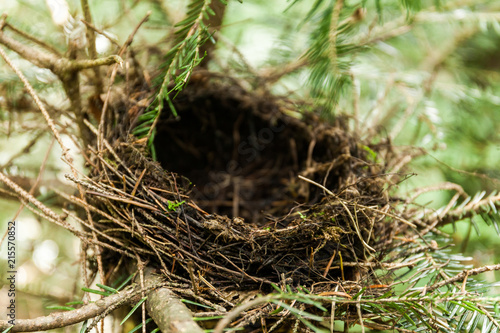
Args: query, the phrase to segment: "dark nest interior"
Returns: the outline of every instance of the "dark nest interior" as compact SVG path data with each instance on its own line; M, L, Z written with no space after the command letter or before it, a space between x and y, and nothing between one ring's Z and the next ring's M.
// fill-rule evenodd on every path
M340 119L333 127L310 115L306 115L302 120L287 115L282 111L286 108L276 97L247 94L238 86L216 86L190 89L175 100L178 117L174 117L168 109L165 113L166 117L159 123L155 143L158 160L163 168L188 178L193 185L190 197L207 212L232 217L241 217L248 223L263 225L270 224L284 226L296 216L297 212L319 203L325 196L324 190L300 180L298 174L311 179L336 192L353 190L357 185L348 183L371 175L370 164L365 162L366 151L360 150L359 144L348 135ZM362 179L363 192L371 198L380 196L380 188L370 180Z
M151 159L143 140L132 137L120 136L98 154L96 148L90 165L94 182L99 187L89 193L89 199L96 209L93 218L98 240L106 245L103 257L111 271L117 271L126 258L138 258L161 271L171 281L186 284L200 299L227 306L226 296L235 290L267 292L273 290L271 285L311 286L319 283L326 290L333 289L336 281L353 281L361 285L378 281L373 271L390 245L396 225L383 213L395 206L387 194L387 181L383 162L391 153L390 144L384 143L367 147L347 130L346 119L339 117L333 123L324 121L312 112L299 112L301 107L285 99L247 90L233 81L218 78L199 84L191 84L174 100L177 117L168 109L164 109L157 125L154 143L158 162Z

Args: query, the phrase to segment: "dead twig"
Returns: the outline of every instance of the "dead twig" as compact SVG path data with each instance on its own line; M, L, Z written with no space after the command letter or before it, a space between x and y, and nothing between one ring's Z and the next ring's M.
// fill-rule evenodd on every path
M76 324L103 314L111 312L118 308L138 301L140 294L144 291L148 292L164 285L166 283L154 280L156 281L148 281L144 290L139 287L131 287L117 294L108 296L98 301L81 307L81 308L70 311L52 313L48 316L31 319L16 319L16 324L12 326L6 321L0 321L0 330L5 330L11 327L10 332L27 332L44 331L68 326Z
M489 265L469 270L465 270L462 272L454 276L436 283L428 287L427 286L426 292L430 292L441 287L455 282L464 280L466 277L480 274L489 271L500 270L500 264L496 264L498 265Z

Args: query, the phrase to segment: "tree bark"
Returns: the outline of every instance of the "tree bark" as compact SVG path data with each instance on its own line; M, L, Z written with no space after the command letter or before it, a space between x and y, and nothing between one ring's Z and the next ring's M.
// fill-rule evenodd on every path
M146 307L149 314L163 333L203 333L203 330L194 322L190 310L179 300L175 294L166 287L163 287L152 291L148 294L148 298L146 302ZM145 269L145 280L155 283L161 281L161 277L152 273L152 269Z

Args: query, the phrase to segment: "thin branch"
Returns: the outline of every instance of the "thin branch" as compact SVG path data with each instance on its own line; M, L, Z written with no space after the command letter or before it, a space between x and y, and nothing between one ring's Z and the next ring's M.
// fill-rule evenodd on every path
M41 130L30 140L30 141L24 148L13 155L11 156L9 160L2 165L1 164L0 169L4 170L8 168L13 164L14 160L29 153L31 150L39 140L46 132L47 131Z
M113 66L109 85L102 109L99 111L101 112L99 122L98 130L96 134L97 138L97 146L99 150L103 150L104 132L104 124L106 116L106 112L111 94L111 88L114 83L116 75L118 70L118 65ZM141 26L146 22L147 22L152 12L148 11L146 14L136 26L132 33L130 34L125 42L118 52L118 56L122 57L124 53L131 44L136 34ZM122 63L119 64L122 65Z
M406 199L406 203L410 203L414 201L416 198L425 193L436 191L447 190L453 190L465 197L468 195L466 193L460 185L453 183L449 182L445 182L440 184L436 185L419 188L415 189L413 194Z
M251 301L243 304L237 307L232 310L222 319L218 322L213 332L214 333L223 333L224 329L235 319L242 313L247 310L252 308L258 305L268 303L273 300L277 298L276 295L270 295L258 297Z
M95 67L108 65L115 64L122 65L123 61L121 57L117 55L112 55L105 58L101 58L90 60L75 60L71 62L66 69L70 71L78 71Z
M56 140L52 139L47 150L43 160L40 167L37 178L36 179L29 192L32 196L35 192L42 178L46 165L54 144ZM19 215L22 211L24 207L24 204L21 204L18 210L12 219L12 220L16 220Z
M488 318L496 327L500 329L500 325L499 323L490 313L484 306L480 304L476 304L478 308L480 308L485 314Z
M466 277L480 274L485 272L490 271L500 270L500 264L495 264L497 265L489 265L469 270L465 270L462 272L454 276L440 282L434 284L426 289L427 292L432 292L432 291L441 287L448 284L464 280Z
M81 100L78 81L78 71L104 65L109 65L115 63L121 64L123 61L119 56L113 55L105 58L89 60L72 60L52 54L47 53L25 45L8 36L0 29L0 44L4 45L11 50L17 53L24 59L29 61L38 67L48 69L58 76L62 82L66 93L70 100L73 111L77 117L77 124L86 147L88 142L87 128L83 125L83 113L81 105Z
M96 37L94 31L86 28L86 34L88 42L88 50L90 59L93 60L97 58L96 43ZM94 74L95 76L93 81L95 85L95 95L98 96L102 93L103 85L100 71L98 67L93 67ZM81 4L83 13L86 21L92 24L92 17L90 12L90 8L87 0L81 0Z
M117 294L111 295L97 301L81 307L81 308L70 311L53 313L47 316L30 319L16 319L14 327L6 321L0 321L0 330L2 331L12 326L10 332L28 332L43 331L70 326L95 317L101 314L110 312L122 306L133 303L138 301L142 289L136 285L136 287L127 289ZM146 290L149 291L162 285L162 282L154 281L147 284Z
M130 45L132 42L139 29L144 23L148 21L150 16L153 13L150 11L149 10L146 14L136 26L123 45L118 54L121 56Z
M61 217L56 214L42 203L15 183L9 179L6 175L0 172L0 181L4 183L18 194L20 198L25 200L32 204L39 209L46 215L51 217L58 225L71 231L76 235L80 233L66 222L61 219Z
M61 56L61 53L56 49L52 46L37 38L28 34L25 32L18 29L7 22L6 21L5 26L6 27L7 27L14 32L25 38L30 41L37 44L38 45L49 51L57 56Z
M8 36L2 31L0 29L0 44L4 45L11 50L19 54L23 58L29 61L38 67L50 69L52 71L57 75L57 69L62 66L63 67L68 66L70 61L68 59L59 57L55 55L40 51L32 47L25 45L18 41ZM57 64L58 60L60 60L60 64Z
M0 54L6 63L8 64L21 80L39 108L47 122L49 127L54 135L60 146L64 157L71 165L71 157L68 156L68 149L63 142L58 131L55 126L54 122L45 108L45 107L39 98L29 82L24 75L13 63L2 48L0 48ZM3 34L0 32L0 39Z
M89 28L93 30L103 36L107 38L110 42L116 46L120 46L116 40L115 38L114 38L106 32L98 28L91 23L81 19L80 21L83 23Z

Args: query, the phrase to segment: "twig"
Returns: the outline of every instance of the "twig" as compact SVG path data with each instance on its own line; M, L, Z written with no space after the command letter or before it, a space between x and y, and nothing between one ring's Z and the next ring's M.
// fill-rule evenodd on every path
M361 307L360 303L357 303L356 306L360 324L361 328L361 332L364 333L365 331L363 320L362 312L361 311ZM362 293L358 296L358 300L361 300Z
M45 169L46 164L54 143L54 140L52 140L40 167L38 175L29 192L29 194L33 195L41 180L42 175ZM19 215L22 211L24 207L24 203L22 202L18 210L15 214L12 220L16 220ZM0 241L0 247L1 247L8 233L9 229L7 227L6 230ZM28 150L33 146L30 142L21 152ZM37 140L42 132L41 131L32 142ZM12 161L14 157L12 157L9 161L8 163ZM17 153L15 156L18 155Z
M88 139L86 127L83 122L83 111L81 105L81 98L79 90L78 71L89 68L123 62L119 56L113 55L106 58L91 60L73 60L50 53L42 52L32 47L27 46L8 36L4 32L0 30L0 43L17 53L23 58L29 61L38 67L51 70L62 81L64 89L71 102L71 106L77 118L77 124L86 147ZM2 50L2 56L9 64L19 76L21 72L15 69L10 61ZM26 84L25 79L20 79ZM38 100L37 105L41 105ZM33 95L28 87L31 95Z
M484 312L484 313L488 318L496 327L500 329L500 325L499 323L490 313L484 306L478 303L478 304L475 305Z
M72 158L68 154L68 148L64 144L57 129L56 130L55 124L36 93L29 82L24 75L13 63L2 48L0 48L0 54L6 63L8 64L21 80L39 108L48 124L48 125L55 137L61 147L64 158L71 164ZM0 31L0 43L3 35Z
M4 170L10 167L13 163L15 159L26 154L28 154L33 147L38 141L39 138L43 136L46 132L42 130L40 130L30 141L23 149L11 156L9 160L2 165L1 164L0 169Z
M438 185L430 186L422 188L418 188L414 191L415 193L406 200L406 203L410 203L414 201L416 198L422 194L433 191L448 190L454 190L460 194L461 195L465 196L467 195L461 186L457 184L449 182L445 182Z
M96 37L94 31L86 28L86 34L88 42L88 46L89 56L91 60L97 59L96 42ZM95 77L94 76L93 80L95 87L95 95L98 96L102 93L103 85L100 71L98 67L94 67L93 69ZM90 8L87 0L81 0L81 4L83 13L86 21L92 24L92 17L90 12Z
M489 182L492 182L498 185L500 185L500 180L496 179L485 174L463 170L459 169L447 164L434 156L431 154L427 153L426 155L432 158L437 162L452 171L455 172L462 174L479 178L485 180Z
M116 39L104 31L96 27L96 26L89 22L83 19L79 20L86 25L89 28L100 34L107 38L110 42L116 46L120 47L120 46L116 40Z
M105 58L101 58L90 60L76 60L69 63L65 70L72 71L78 71L95 67L114 64L122 65L123 60L120 56L116 55L111 55Z
M332 300L331 312L330 317L330 333L332 333L334 332L335 322L335 316L336 304L335 300ZM339 285L337 284L335 288L335 292L338 292Z
M322 185L311 180L301 175L297 176L301 179L317 186L324 190L326 190L324 191L338 200L338 201L344 208L348 214L352 222L358 236L361 241L366 248L373 252L376 250L366 243L362 236L358 226L357 219L357 214L355 219L352 214L343 200L332 192ZM361 204L360 207L362 207Z
M43 52L31 47L27 46L8 36L0 30L0 44L3 44L11 50L17 53L23 58L29 61L38 67L42 68L46 68L50 70L64 81L65 76L67 76L68 72L91 68L96 66L109 65L115 63L120 63L124 61L119 56L113 55L108 57L91 60L70 60L63 57L59 57L54 54L50 54Z
M65 146L52 118L51 118L40 99L31 85L24 75L12 62L2 48L0 48L0 54L2 57L15 72L23 83L42 113L48 125L62 149L63 160L68 164L75 178L77 177L77 170L73 164L73 160L69 153L69 149ZM35 205L47 215L52 217L55 221L60 221L60 225L76 234L78 234L75 229L68 224L64 222L54 213L31 195L23 190L22 192L15 191L26 199L31 202L35 201ZM100 250L98 247L97 252L98 267L102 277L104 276L102 268L102 259L100 254ZM89 210L86 206L85 209L86 213L91 225L93 225L93 221ZM85 201L84 193L82 187L78 184L78 188L81 198ZM83 117L78 117L77 123L78 122L81 130L83 130ZM95 241L97 241L96 233L93 231L92 233ZM75 113L82 112L78 109L75 109ZM81 132L83 137L85 137L84 132ZM0 32L0 38L4 34ZM18 189L22 190L15 184ZM62 84L65 84L64 79ZM52 215L56 216L55 219Z
M18 29L7 22L4 25L14 32L34 43L35 43L49 51L54 54L61 57L61 53L59 51L49 44L45 43L45 42Z
M45 167L53 147L55 140L54 142L54 138L49 145L49 146L43 159L36 179L34 183L29 192L29 194L33 195L40 182L45 169ZM19 215L22 211L24 207L23 203L19 208L15 215L14 214L13 220L16 220Z
M103 149L104 133L104 124L109 101L111 94L111 88L114 83L115 78L118 70L118 65L113 66L110 81L105 98L101 112L97 134L97 146L99 151ZM141 21L137 25L131 34L130 34L118 53L119 56L123 56L124 53L128 47L132 42L134 37L138 30L149 18L151 11L148 11Z
M258 305L268 303L277 297L269 294L268 296L264 296L258 297L251 301L243 304L237 307L232 310L222 319L218 322L213 332L214 333L223 333L224 329L236 318L245 311Z
M55 213L34 197L8 178L7 176L0 172L0 180L17 193L20 197L29 202L42 211L45 215L49 216L60 226L72 232L76 235L80 234L77 230L67 223L62 220L60 216L56 215Z
M227 261L234 267L243 274L247 277L254 281L255 282L259 282L256 279L248 274L242 269L235 264L225 256L222 253L218 252L217 253L217 254L224 258Z
M132 200L115 196L110 195L102 193L90 191L87 191L87 193L95 196L99 196L107 198L113 200L125 203L144 208L149 209L156 212L161 212L154 206L153 206L145 204Z
M337 252L338 251L334 250L332 255L324 271L323 276L324 277L326 278L327 275L333 262L334 257L335 258Z
M146 307L150 315L163 333L179 333L183 332L196 333L202 333L203 331L194 321L190 311L176 296L170 289L164 287L149 293L146 303ZM161 281L160 277L153 274L151 269L147 269L145 272L145 279L152 281Z
M452 283L463 280L467 277L470 276L476 275L489 271L500 270L500 264L496 264L498 265L489 265L469 270L465 270L462 272L454 276L440 282L436 283L431 286L427 288L427 292L430 292L443 286Z
M0 330L2 331L12 326L10 332L27 332L44 331L73 325L104 313L108 313L120 307L137 301L137 297L143 290L138 287L134 287L123 291L117 294L111 295L75 310L62 312L56 312L44 317L40 317L33 319L16 319L16 324L13 326L6 321L0 321ZM146 291L149 291L165 284L155 281L147 283Z

